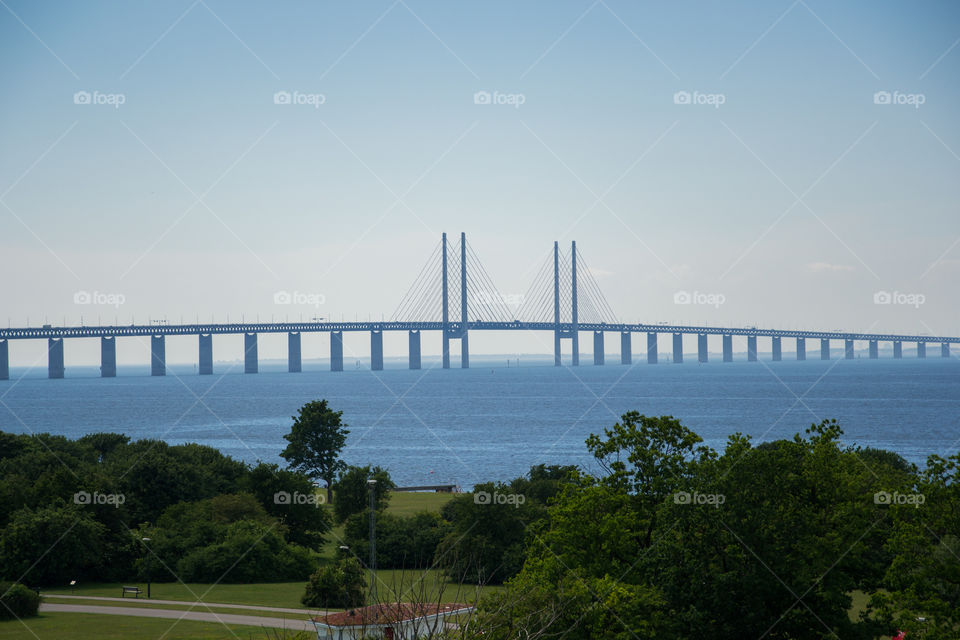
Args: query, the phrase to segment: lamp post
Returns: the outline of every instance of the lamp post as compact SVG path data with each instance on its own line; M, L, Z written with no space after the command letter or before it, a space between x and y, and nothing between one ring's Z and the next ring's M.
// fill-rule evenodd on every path
M150 599L151 595L151 559L150 555L149 548L147 548L148 553L147 556L146 568L147 590L147 598ZM151 542L151 538L147 537L140 538L145 543Z
M369 536L370 558L370 599L373 604L376 600L376 547L375 524L375 493L377 480L371 478L368 480L369 496Z

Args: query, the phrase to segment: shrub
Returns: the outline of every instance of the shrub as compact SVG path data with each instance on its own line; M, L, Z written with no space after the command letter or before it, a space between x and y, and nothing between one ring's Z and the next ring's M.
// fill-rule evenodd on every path
M40 599L38 594L20 583L0 582L0 620L7 620L15 618L19 619L37 616Z
M310 576L306 589L301 601L304 606L322 608L347 608L363 606L365 600L365 573L359 562L354 558L346 558L337 563L323 566Z

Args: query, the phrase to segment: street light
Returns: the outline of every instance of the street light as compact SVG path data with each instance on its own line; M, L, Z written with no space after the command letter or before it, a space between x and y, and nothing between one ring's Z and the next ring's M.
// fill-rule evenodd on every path
M375 524L375 492L377 481L372 479L368 479L369 495L369 535L370 557L370 599L373 604L376 600L376 547Z
M147 588L147 598L150 599L151 595L151 575L150 577L151 562L150 551L148 547L146 568ZM140 538L145 543L151 542L151 538L147 537Z

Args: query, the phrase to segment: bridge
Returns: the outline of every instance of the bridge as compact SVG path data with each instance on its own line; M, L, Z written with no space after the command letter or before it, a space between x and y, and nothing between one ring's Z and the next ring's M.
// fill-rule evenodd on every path
M593 334L593 365L605 365L604 343L608 333L620 336L620 364L633 364L632 334L646 335L646 362L657 364L660 335L672 336L672 363L683 362L683 336L696 336L698 362L708 362L708 335L722 335L722 362L733 361L733 336L747 337L747 361L758 361L758 338L770 339L772 361L782 361L782 339L795 340L796 360L806 360L806 340L820 340L820 359L831 360L831 342L842 342L844 359L854 359L856 341L868 343L869 359L878 359L880 342L892 342L893 358L902 358L903 343L916 343L917 358L925 358L927 344L940 345L942 357L950 357L950 345L960 343L960 337L750 328L619 323L573 241L564 253L555 241L552 253L545 259L527 293L515 305L499 293L462 232L458 248L449 243L445 233L389 321L343 322L224 323L164 325L29 327L0 329L0 380L9 380L9 345L12 340L48 340L48 378L65 377L64 342L71 338L101 338L101 377L115 377L117 339L124 337L151 337L151 375L162 376L166 373L165 336L197 335L199 375L213 374L213 335L244 334L244 372L258 373L258 335L262 333L286 333L288 337L288 372L301 372L301 334L321 332L330 334L330 370L343 371L343 332L369 332L371 370L383 370L383 333L390 331L408 331L409 369L421 369L421 333L427 331L442 332L442 368L451 368L450 340L460 340L460 367L469 368L469 334L473 331L514 331L553 332L555 366L562 366L562 342L570 342L570 365L579 366L581 331Z

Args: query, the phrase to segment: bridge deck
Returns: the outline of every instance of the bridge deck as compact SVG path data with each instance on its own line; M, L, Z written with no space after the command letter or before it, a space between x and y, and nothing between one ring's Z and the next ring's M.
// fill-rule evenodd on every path
M82 338L140 336L233 334L362 331L442 331L443 322L366 322L253 323L211 324L91 326L0 328L0 340L59 338ZM580 331L596 331L618 333L666 333L850 340L865 341L894 341L928 343L960 343L960 337L900 334L887 334L832 331L767 329L754 327L723 327L651 324L578 323L575 328ZM533 322L468 322L468 330L515 331L553 331L558 329L566 334L574 330L573 323ZM460 322L449 322L448 331L459 334L462 330Z

